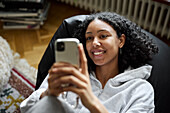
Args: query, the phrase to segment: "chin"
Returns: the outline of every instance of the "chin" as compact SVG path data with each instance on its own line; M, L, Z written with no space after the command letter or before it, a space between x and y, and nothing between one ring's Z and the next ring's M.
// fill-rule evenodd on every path
M102 62L95 62L93 63L97 66L103 66L105 64Z

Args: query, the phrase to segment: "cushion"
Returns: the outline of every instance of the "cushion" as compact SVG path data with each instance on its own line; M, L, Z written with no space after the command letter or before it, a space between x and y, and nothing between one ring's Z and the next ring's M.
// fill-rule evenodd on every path
M34 91L35 87L34 83L33 83L28 79L27 78L25 75L20 72L15 68L12 68L11 73L11 75L8 82L3 88L3 89L0 93L0 113L20 113L20 111L19 107L21 102L25 99Z

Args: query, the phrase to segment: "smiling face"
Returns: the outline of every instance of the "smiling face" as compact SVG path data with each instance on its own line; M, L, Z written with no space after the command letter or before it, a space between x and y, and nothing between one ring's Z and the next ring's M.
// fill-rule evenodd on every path
M96 19L95 18L88 26L85 34L86 40L86 48L89 56L97 66L102 66L108 64L118 63L118 56L119 48L121 47L121 43L120 38L119 40L116 32L110 25L103 21Z

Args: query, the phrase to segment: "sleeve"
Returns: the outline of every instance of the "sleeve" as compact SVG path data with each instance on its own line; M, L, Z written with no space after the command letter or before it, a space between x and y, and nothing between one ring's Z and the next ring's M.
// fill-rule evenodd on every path
M131 96L131 98L127 104L126 109L124 113L154 113L155 106L154 103L154 91L152 86L149 82L145 81L141 81L143 82L139 82L139 83L135 85L139 85L138 86L134 91Z
M21 113L24 113L34 105L35 105L35 103L39 101L40 96L42 93L43 92L48 88L48 81L47 80L49 75L48 74L42 83L40 87L40 88L35 91L27 98L20 104L20 107Z

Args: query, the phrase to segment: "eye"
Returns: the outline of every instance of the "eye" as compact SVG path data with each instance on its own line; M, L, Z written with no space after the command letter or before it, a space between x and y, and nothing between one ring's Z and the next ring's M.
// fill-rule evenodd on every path
M93 37L88 37L87 36L86 41L92 40Z
M108 35L102 35L99 37L103 39L108 37Z

